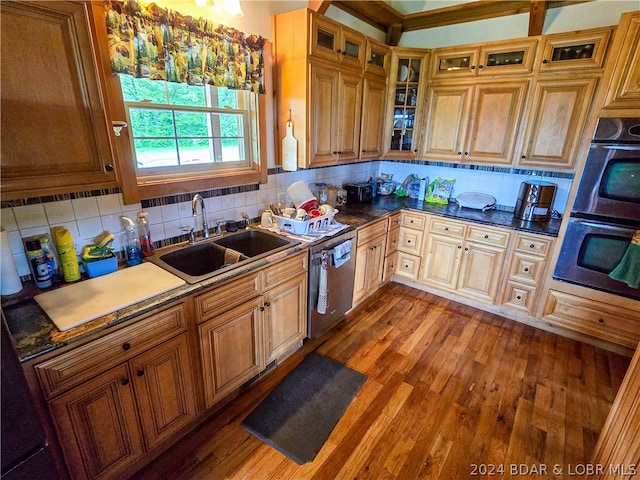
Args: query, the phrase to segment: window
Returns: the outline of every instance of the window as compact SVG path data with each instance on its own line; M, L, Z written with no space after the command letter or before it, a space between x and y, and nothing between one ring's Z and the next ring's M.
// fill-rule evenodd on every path
M122 75L120 79L123 98L129 126L136 173L139 182L149 179L190 177L194 175L213 175L229 171L250 170L259 164L258 94L242 90L235 90L207 85L200 86L152 80Z

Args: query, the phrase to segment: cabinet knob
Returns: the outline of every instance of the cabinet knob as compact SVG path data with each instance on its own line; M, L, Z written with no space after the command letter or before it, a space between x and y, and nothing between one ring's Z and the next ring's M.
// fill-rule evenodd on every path
M336 50L338 54L342 54L343 53L341 49L338 49Z
M476 67L473 65L469 68L472 70L475 70Z
M464 153L465 156L468 156L469 154L468 150L467 152L466 150Z
M479 65L478 68L481 69L483 68L483 65Z
M597 321L602 324L606 322L605 321L603 318L601 318Z
M534 247L535 249L535 245L534 244L530 244L529 247L533 249Z
M447 231L449 230L449 227L445 227L444 230Z
M526 159L526 155L522 155L521 158L521 159L525 160L523 159Z
M543 59L542 62L544 64L548 63L548 60L547 59Z
M144 370L140 369L141 370L137 370L136 374L138 377L142 377L144 374Z
M109 164L106 164L108 165L104 165L106 166L104 167L107 172L113 172L114 170L114 169L113 165Z
M462 250L462 246L459 245L459 246L456 247L460 250L461 248Z
M122 345L123 350L127 351L127 349L128 351L131 347L130 343L126 342Z
M462 154L462 151L458 151L457 154L459 156L463 155Z
M265 307L269 307L270 306L270 302L266 302L264 303Z
M524 272L529 272L529 268L524 268Z
M122 379L121 382L122 385L125 386L129 384L129 379L125 377L125 378Z
M523 298L519 295L517 296L516 297L517 300L521 300Z
M467 247L463 250L465 251L469 251L469 248Z
M487 239L489 238L489 235L484 235L484 238Z
M411 240L407 240L407 243L410 244L411 244Z
M413 152L416 153L419 151L416 149L414 149Z
M259 312L260 310L261 312L265 310L265 308L266 307L262 306L259 308Z

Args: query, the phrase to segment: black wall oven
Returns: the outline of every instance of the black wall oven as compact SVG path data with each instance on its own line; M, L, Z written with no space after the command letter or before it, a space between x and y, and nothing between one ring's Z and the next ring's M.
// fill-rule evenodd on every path
M626 283L610 278L609 274L620 262L630 243L635 231L640 229L640 118L601 118L598 122L586 161L554 273L553 278L640 300L640 289L629 287Z

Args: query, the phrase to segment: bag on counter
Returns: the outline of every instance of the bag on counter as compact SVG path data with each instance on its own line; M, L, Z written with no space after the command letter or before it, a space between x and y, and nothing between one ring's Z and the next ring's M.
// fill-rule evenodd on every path
M446 180L439 177L428 185L425 201L428 203L443 204L448 204L454 188L455 180Z

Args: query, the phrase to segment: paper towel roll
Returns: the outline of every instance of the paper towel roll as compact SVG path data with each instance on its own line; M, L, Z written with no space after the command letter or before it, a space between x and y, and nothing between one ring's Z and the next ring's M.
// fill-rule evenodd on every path
M3 295L8 295L16 293L22 290L23 287L17 269L10 246L8 236L3 227L0 230L0 293Z

